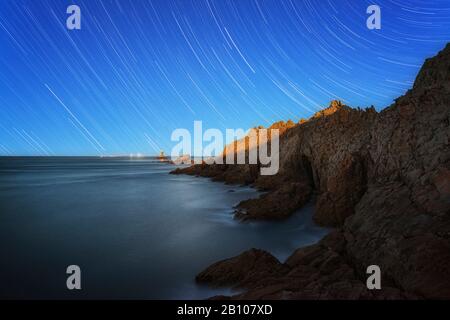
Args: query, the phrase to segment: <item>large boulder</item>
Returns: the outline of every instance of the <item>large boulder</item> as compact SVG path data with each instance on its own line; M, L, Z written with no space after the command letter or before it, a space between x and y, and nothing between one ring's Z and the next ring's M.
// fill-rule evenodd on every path
M197 275L196 281L200 283L207 283L213 286L233 286L249 288L257 286L261 281L265 281L269 278L283 274L287 271L287 268L268 252L256 249L250 249L235 257L217 262L212 265Z

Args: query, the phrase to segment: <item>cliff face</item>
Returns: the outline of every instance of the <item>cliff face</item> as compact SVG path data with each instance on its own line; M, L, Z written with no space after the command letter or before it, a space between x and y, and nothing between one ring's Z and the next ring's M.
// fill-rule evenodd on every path
M419 73L412 89L390 106L378 114L374 109L356 110L336 102L307 121L289 128L282 133L280 141L280 172L275 176L259 176L258 166L243 165L239 166L228 165L196 166L176 172L201 175L232 183L249 183L270 191L260 198L244 201L239 206L237 217L244 219L270 218L274 219L285 217L300 207L315 194L316 204L314 218L319 224L336 227L336 231L316 245L297 250L279 270L278 274L251 282L234 281L235 285L251 289L240 298L334 298L401 297L450 298L450 48L450 44L435 57L427 60ZM377 293L370 292L365 288L366 267L372 264L380 265L385 286ZM198 281L215 282L211 267L199 275Z
M413 88L391 106L380 113L373 126L368 151L368 188L355 207L355 214L344 221L343 230L347 242L346 251L356 265L361 267L371 261L375 264L379 264L385 276L395 282L402 289L429 298L450 297L450 214L450 44L435 58L426 61L416 80Z

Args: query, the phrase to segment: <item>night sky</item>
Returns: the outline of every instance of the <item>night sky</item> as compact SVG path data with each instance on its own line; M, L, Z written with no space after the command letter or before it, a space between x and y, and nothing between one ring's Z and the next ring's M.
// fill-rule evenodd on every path
M409 88L425 58L435 55L450 39L450 0L393 0L389 1L337 0L233 0L181 0L177 1L117 0L72 0L0 0L0 155L120 155L133 153L156 154L163 148L168 154L175 143L169 140L173 129L180 128L192 129L194 120L202 120L204 128L248 128L281 120L307 118L334 99L339 99L353 107L374 105L378 111L389 105ZM81 9L81 30L67 30L66 25L66 7L76 3ZM369 30L366 26L367 8L371 3L381 6L381 30Z

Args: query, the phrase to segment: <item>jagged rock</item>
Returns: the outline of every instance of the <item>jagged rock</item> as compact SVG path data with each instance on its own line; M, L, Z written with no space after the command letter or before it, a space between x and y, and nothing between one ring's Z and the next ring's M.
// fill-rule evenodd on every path
M239 210L245 210L247 219L286 217L300 207L313 196L317 196L314 218L317 223L340 228L332 242L328 236L317 245L297 250L284 265L290 271L276 275L277 281L273 282L275 275L260 280L236 298L414 298L450 298L450 44L435 57L427 60L419 73L412 89L378 114L373 108L362 110L348 107L339 102L332 102L329 107L301 124L286 128L280 135L280 170L276 176L261 176L249 167L230 166L194 167L179 172L213 177L219 180L244 182L269 191L258 199L244 201L238 207L238 217L242 215ZM382 271L384 287L378 292L367 292L364 281L366 267L372 264L380 265Z

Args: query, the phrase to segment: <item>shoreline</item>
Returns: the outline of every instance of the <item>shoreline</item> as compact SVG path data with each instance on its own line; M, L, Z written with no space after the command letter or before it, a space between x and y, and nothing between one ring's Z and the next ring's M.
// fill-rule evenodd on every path
M267 252L252 249L232 258L220 261L207 268L197 276L197 281L215 286L225 284L246 289L246 292L232 297L238 299L411 299L424 298L435 299L450 298L450 214L450 152L448 131L450 118L450 43L435 56L425 61L412 88L379 113L374 108L354 109L335 101L309 119L294 125L292 121L275 123L269 129L282 128L280 135L280 170L276 176L262 176L258 174L258 165L196 165L183 169L176 169L170 173L209 177L214 181L251 185L260 190L269 191L256 199L247 199L238 205L235 217L242 220L273 220L284 219L303 206L316 194L317 200L313 220L320 225L336 228L317 244L296 250L285 263L281 263ZM366 267L376 264L381 270L383 289L372 291L366 287Z

